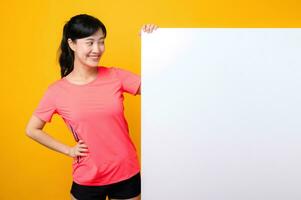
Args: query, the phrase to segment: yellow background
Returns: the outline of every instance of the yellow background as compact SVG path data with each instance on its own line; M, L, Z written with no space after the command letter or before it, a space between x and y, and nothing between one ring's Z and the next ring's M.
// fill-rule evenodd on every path
M0 40L1 70L1 133L0 200L13 200L17 199L28 200L59 200L70 199L69 192L72 180L71 173L71 167L72 159L64 155L48 149L32 140L25 135L25 128L28 121L48 85L60 77L56 54L61 38L63 24L73 15L87 13L99 18L107 27L106 51L99 65L116 66L129 70L140 75L140 39L138 33L143 24L153 23L165 28L182 27L301 27L301 3L297 0L255 0L251 1L233 0L217 0L213 1L197 0L174 1L152 0L116 0L112 1L90 0L30 0L24 1L10 0L1 2L0 20L1 24ZM132 138L140 154L140 96L126 95L125 104L126 115L129 125ZM52 123L46 125L45 131L62 142L71 146L75 144L72 135L58 115L54 115Z

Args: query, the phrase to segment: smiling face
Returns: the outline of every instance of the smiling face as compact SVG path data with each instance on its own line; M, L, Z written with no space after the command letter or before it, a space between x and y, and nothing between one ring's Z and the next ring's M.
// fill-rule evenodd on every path
M102 30L98 30L98 31L93 34L93 35L73 41L69 38L68 43L70 47L74 52L74 63L79 63L83 65L91 67L95 67L98 66L99 61L101 57L105 50L104 37Z

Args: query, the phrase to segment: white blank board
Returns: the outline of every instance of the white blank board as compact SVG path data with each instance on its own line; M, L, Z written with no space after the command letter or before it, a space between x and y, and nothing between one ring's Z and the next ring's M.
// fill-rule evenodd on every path
M142 200L181 200L186 199L209 200L301 200L301 94L301 29L264 29L254 28L250 29L230 28L160 28L152 34L142 33Z

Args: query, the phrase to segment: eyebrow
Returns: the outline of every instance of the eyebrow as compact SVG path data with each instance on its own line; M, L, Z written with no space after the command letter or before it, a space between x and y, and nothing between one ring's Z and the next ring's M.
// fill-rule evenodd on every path
M98 39L99 40L104 39L106 37L103 36ZM89 40L95 40L92 38L87 38L86 40L88 41Z

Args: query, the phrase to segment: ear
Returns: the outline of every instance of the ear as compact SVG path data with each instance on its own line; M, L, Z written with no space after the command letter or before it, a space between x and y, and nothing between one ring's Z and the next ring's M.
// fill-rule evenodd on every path
M73 51L75 51L75 45L73 41L72 41L69 37L67 41L69 46Z

